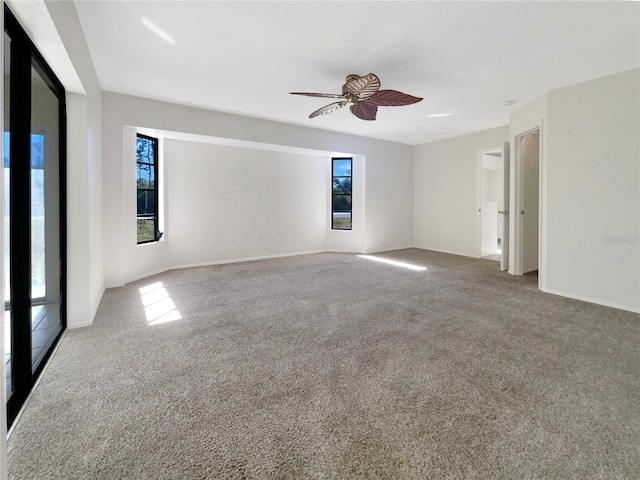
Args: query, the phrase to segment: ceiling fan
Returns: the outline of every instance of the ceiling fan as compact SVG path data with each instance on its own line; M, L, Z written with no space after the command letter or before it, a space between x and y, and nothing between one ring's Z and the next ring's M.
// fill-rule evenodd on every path
M369 73L368 75L362 76L351 74L346 77L346 82L342 87L342 94L333 94L302 92L290 92L290 94L317 97L341 99L340 101L327 105L311 113L309 118L325 115L333 112L348 105L352 114L363 120L371 121L376 119L378 106L403 106L419 102L423 99L394 90L380 90L380 80L375 74Z

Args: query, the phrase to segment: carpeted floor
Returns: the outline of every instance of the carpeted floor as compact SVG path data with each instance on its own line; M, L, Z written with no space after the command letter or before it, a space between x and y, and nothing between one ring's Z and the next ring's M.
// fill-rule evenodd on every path
M635 479L640 477L640 315L541 293L533 276L515 277L499 272L496 262L411 249L378 255L426 267L426 271L414 271L348 254L321 254L167 272L105 293L94 326L68 332L8 443L10 479L502 479Z

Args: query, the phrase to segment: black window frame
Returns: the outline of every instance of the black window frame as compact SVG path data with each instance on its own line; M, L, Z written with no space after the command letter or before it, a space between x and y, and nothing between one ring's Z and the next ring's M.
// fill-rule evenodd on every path
M353 227L353 206L352 202L353 194L353 157L334 157L332 160L331 200L331 229L341 231L351 231ZM334 184L337 179L346 179L346 178L350 179L350 193L344 193L344 192L337 194L334 193ZM350 221L348 227L336 227L334 220L335 220L334 213L346 213L348 212ZM349 175L336 175L335 166L337 161L349 161L351 166ZM336 210L335 198L337 196L349 197L349 210L342 209Z
M159 139L157 138L138 133L136 133L136 239L138 245L151 243L159 241L163 234L159 229L159 196L158 159ZM154 211L153 216L146 214L140 214L138 211L138 191L152 191L154 198ZM153 180L154 178L153 188L140 188L138 185L138 165L144 165L151 166L153 170ZM137 150L138 139L144 139L153 142L153 163L139 161ZM138 220L146 220L153 219L154 225L154 239L138 240Z

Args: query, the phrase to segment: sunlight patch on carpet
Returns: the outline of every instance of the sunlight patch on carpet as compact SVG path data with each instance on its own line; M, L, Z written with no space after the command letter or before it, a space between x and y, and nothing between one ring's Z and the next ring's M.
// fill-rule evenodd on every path
M182 318L171 298L161 282L157 282L141 288L139 290L147 319L149 325L155 325L172 321L181 320Z
M390 265L401 267L415 271L423 271L428 269L423 266L415 265L407 263L381 257L370 255L357 255L358 257Z

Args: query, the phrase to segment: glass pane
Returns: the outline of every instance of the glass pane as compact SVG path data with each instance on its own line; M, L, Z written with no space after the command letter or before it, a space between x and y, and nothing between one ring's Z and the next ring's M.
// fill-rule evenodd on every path
M41 77L37 70L32 67L31 154L31 239L32 283L31 290L32 370L36 369L61 329L60 240L59 165L59 103L58 99Z
M333 194L351 194L351 178L333 178Z
M151 190L137 190L137 215L155 215L155 192Z
M13 391L12 362L12 312L10 304L10 223L10 128L9 120L10 102L10 73L11 39L5 32L4 37L4 126L4 167L3 171L4 181L4 228L3 232L4 250L3 276L4 280L4 328L3 337L4 341L6 385L6 401L10 398Z
M45 211L44 160L44 134L32 133L31 138L31 232L32 242L31 246L32 258L32 298L37 299L46 297L46 276L45 253Z
M334 229L338 229L351 230L351 213L347 212L333 212L332 227Z
M4 297L6 303L10 300L10 152L10 132L5 130L4 137L4 271ZM5 89L8 89L7 84L10 78L7 76L5 80ZM5 121L8 122L8 116L5 116ZM9 128L5 122L5 128Z
M351 159L333 159L333 176L351 176Z
M153 218L151 219L137 219L137 241L140 242L155 240L155 223Z
M333 195L333 211L336 212L340 211L345 212L351 212L351 195Z
M155 187L154 169L153 165L145 164L137 164L137 188L152 189L156 188Z
M137 162L155 163L155 142L154 140L141 137L137 137L136 151L137 153Z

